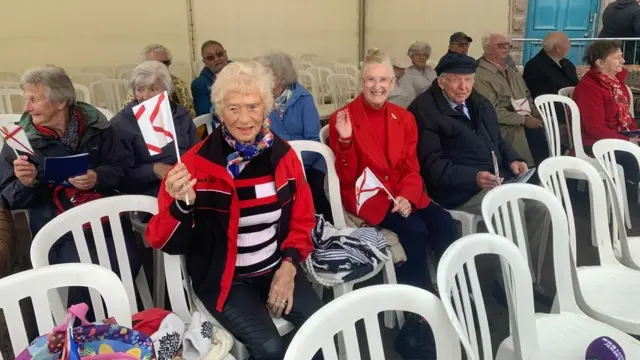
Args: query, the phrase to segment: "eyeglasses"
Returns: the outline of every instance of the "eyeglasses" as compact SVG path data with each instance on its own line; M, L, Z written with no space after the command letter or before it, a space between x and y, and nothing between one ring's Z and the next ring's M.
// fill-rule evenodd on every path
M166 60L164 61L160 61L167 67L169 67L171 64L171 60Z
M221 57L225 56L225 52L222 50L216 52L212 55L208 55L202 58L205 60L209 61L213 61L218 58L223 58Z
M457 46L466 48L470 47L471 43L467 42L455 42L454 45L458 45Z
M504 42L500 43L494 44L495 45L500 49L512 49L513 47L513 45L509 42Z
M377 84L380 84L380 86L389 86L393 80L395 78L391 77L392 78L384 77L379 78L371 77L363 77L362 79L366 87L373 87Z
M463 83L469 85L473 85L475 81L475 77L468 77L464 78L460 77L447 77L449 76L445 77L445 81L454 85L458 86Z

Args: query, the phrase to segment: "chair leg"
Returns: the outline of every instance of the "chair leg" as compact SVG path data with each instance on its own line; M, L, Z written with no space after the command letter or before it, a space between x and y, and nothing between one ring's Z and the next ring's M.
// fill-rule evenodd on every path
M164 262L163 253L159 250L153 249L153 263L154 271L153 269L154 283L153 297L156 307L164 309L165 299L166 280L165 277Z
M585 190L586 184L586 180L578 180L578 184L577 187L578 191L583 192Z
M154 304L149 287L145 272L143 267L141 267L138 275L135 280L138 290L141 301L144 309L149 309L154 307Z
M323 296L324 286L321 284L316 282L312 282L312 286L314 290L317 294L321 301L323 300Z
M627 186L626 181L622 181L622 189L624 208L624 213L625 221L627 229L631 229L632 227L629 208L629 203L627 195L626 186Z
M245 345L240 342L236 339L234 337L234 343L230 353L235 359L240 360L247 360L249 357L249 355Z
M469 235L477 233L477 227L479 222L482 221L479 217L477 220L471 221L469 223Z
M536 272L535 283L539 285L541 280L541 275L543 264L545 259L547 244L548 243L549 229L550 224L545 223L545 230L542 235L540 240L538 252L538 260Z
M395 266L391 257L385 264L383 271L383 282L386 284L397 284L397 280L395 272ZM392 312L385 312L385 326L388 328L393 328L395 325L394 317ZM398 323L399 328L403 327L405 322L404 315L404 311L396 311L396 316Z
M343 295L347 294L353 290L353 283L344 283L333 286L334 295L334 299L336 299ZM338 358L342 360L343 359L347 359L346 353L346 349L344 341L344 337L341 332L338 336ZM351 359L354 360L356 359Z

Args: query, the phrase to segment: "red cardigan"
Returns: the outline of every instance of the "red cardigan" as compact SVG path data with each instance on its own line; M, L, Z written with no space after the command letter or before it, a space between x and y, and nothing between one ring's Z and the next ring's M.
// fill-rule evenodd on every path
M421 209L426 207L430 204L420 172L416 151L418 137L416 121L410 112L392 103L386 102L387 148L386 153L375 140L373 129L364 109L364 99L361 95L353 101L333 114L330 119L329 144L336 157L335 167L340 181L342 203L347 211L356 215L372 225L376 225L381 222L390 209L391 201L386 194L381 191L362 205L359 213L356 212L355 182L367 167L373 172L394 197L402 196L411 202L414 208ZM338 113L344 110L348 111L353 131L351 146L340 146L338 134L335 125Z
M618 109L610 92L601 86L593 69L590 69L584 76L574 90L573 98L577 104L580 111L581 119L581 133L584 146L591 146L596 142L601 139L613 138L626 140L630 139L618 133L617 129L619 124L617 118ZM621 84L624 84L627 73L627 69L622 69L624 70L616 75ZM630 95L625 85L624 93L627 100L630 101ZM638 128L634 121L630 127L633 131Z

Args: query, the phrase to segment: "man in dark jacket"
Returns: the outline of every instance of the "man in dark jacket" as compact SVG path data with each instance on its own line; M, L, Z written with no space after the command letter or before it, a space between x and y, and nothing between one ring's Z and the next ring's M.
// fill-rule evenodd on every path
M608 5L604 11L602 17L603 27L598 37L603 38L629 38L640 37L640 5L638 0L618 0ZM626 63L631 64L637 64L640 60L640 43L637 41L625 41L623 47L624 55Z
M227 53L223 46L218 41L208 40L202 44L201 50L202 60L205 66L198 77L192 81L191 88L195 106L196 114L198 116L210 113L212 108L211 97L211 89L218 73L229 63Z
M575 65L565 58L571 47L568 36L561 32L549 32L542 42L542 50L527 63L524 69L523 77L533 99L543 94L557 94L561 88L577 86L579 80ZM525 128L527 138L535 163L539 164L550 155L547 147L544 128L538 129ZM565 123L565 111L561 105L557 105L556 110L561 127L561 142L566 148L570 145Z
M528 170L526 163L501 136L496 112L488 100L473 90L475 67L475 60L467 55L447 54L435 68L439 76L432 86L415 100L408 109L415 116L418 127L418 154L422 176L432 199L447 209L454 209L481 215L481 203L488 191L503 182L511 180L514 176ZM544 233L543 229L546 218L546 209L536 202L530 202L524 207L531 249L538 249L539 242ZM499 175L494 170L492 153L495 155L499 169Z

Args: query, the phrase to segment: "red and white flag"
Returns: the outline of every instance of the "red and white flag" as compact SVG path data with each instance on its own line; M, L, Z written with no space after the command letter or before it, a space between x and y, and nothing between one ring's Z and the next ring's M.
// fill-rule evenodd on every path
M360 208L366 201L374 196L381 190L388 192L384 186L369 168L367 167L356 181L355 185L356 199L357 213L359 213Z
M2 124L0 127L0 134L4 142L9 146L14 149L17 157L18 151L32 155L35 155L33 150L28 139L27 135L22 126L14 124Z
M167 92L166 91L133 107L132 109L150 154L151 156L161 154L164 147L171 142L175 143L178 159L179 157L175 128Z

